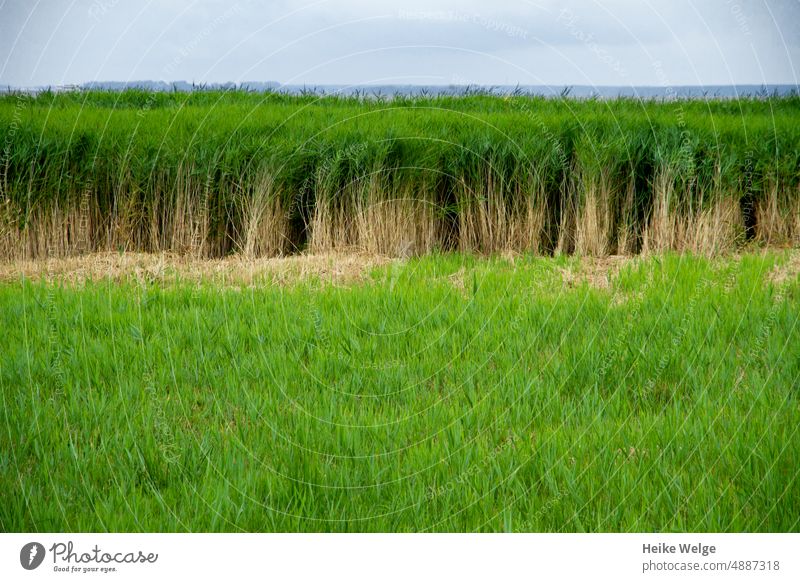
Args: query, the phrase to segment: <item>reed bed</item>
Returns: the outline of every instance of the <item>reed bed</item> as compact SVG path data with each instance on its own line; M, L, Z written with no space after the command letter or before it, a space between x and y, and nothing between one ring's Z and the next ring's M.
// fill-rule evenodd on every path
M449 250L484 253L517 252L598 256L684 250L709 255L730 251L746 243L787 246L800 244L800 96L697 101L579 100L481 94L459 97L372 99L230 92L154 93L133 90L4 95L0 100L0 258L9 259L68 256L101 251L173 252L198 257L242 256L272 258L308 250L323 252L353 249L391 256L409 256Z

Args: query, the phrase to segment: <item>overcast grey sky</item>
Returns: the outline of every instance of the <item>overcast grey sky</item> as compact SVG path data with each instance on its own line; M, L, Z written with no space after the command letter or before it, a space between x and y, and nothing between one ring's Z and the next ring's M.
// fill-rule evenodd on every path
M797 83L800 51L800 0L485 0L406 0L397 3L372 0L281 0L262 2L247 0L0 0L0 84L16 86L56 85L98 81L148 80L209 82L276 81L281 83L338 84L459 84L684 85Z

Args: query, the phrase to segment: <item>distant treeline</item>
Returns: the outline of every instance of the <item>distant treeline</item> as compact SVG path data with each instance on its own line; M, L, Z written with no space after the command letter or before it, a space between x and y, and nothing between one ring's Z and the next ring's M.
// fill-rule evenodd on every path
M459 97L395 96L391 99L229 91L159 92L128 90L4 95L0 100L0 254L9 258L70 254L98 250L166 250L212 257L238 251L250 256L272 256L304 250L358 249L395 256L442 250L499 252L507 250L538 253L625 254L673 249L707 253L723 252L749 242L786 245L800 243L800 96L763 96L736 100L581 100L478 93Z

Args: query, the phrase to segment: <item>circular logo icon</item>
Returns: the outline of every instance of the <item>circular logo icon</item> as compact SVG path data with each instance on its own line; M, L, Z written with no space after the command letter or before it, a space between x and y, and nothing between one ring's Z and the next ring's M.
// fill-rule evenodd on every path
M37 542L30 542L23 546L20 552L20 562L23 568L27 570L34 570L42 563L45 557L45 549L43 545Z

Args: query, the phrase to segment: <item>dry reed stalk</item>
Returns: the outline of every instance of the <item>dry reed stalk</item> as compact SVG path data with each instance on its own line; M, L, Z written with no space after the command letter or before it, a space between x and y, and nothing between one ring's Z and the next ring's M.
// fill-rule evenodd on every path
M674 188L675 179L671 171L663 169L657 173L654 183L653 203L652 212L643 234L642 251L645 254L664 252L675 248L676 216L673 200L675 195Z
M286 253L289 242L289 215L281 201L280 192L276 190L274 181L268 173L262 173L259 177L255 188L251 195L246 197L243 203L243 241L241 245L241 251L246 258L250 259L264 257L280 256Z
M603 172L599 177L583 177L580 181L583 192L583 201L577 213L576 221L575 252L581 255L601 257L610 254L611 234L614 230L614 210L613 206L614 194L609 177Z
M146 206L133 188L122 179L115 189L115 201L110 212L104 217L97 206L97 200L90 188L73 198L77 203L62 203L56 198L47 207L39 206L30 209L24 228L18 230L11 217L10 202L6 201L0 219L0 240L4 246L0 252L3 256L30 259L46 257L63 257L91 252L126 250L157 252L168 251L197 256L209 256L206 250L209 226L209 217L205 198L186 173L181 173L172 190L159 180L158 195L154 196L150 205Z
M342 196L335 200L325 197L317 201L311 221L309 247L312 253L320 253L357 250L392 257L407 257L432 251L439 243L441 238L434 205L425 199L408 195L404 192L392 194L378 172L368 178L348 186Z
M193 233L196 227L196 223L200 221L198 203L199 197L196 192L188 171L183 168L179 168L176 178L174 190L169 198L174 199L174 206L170 209L168 205L164 205L164 214L162 222L164 232L161 233L159 250L164 251L174 250L182 254L193 254L192 243L194 239Z
M309 250L313 253L320 253L334 248L334 234L333 219L334 211L330 202L321 200L317 200L309 224L307 228L309 232Z
M234 239L237 252L247 258L280 256L290 251L290 219L284 195L268 172L257 174L254 185L229 185L244 191L234 211L235 219L212 232L211 204L217 192L207 183L197 179L192 167L181 167L173 173L166 170L152 178L145 194L124 171L114 177L111 209L101 212L98 200L103 199L90 186L74 196L54 197L46 206L38 204L27 210L24 228L18 228L19 210L5 194L0 195L0 257L11 259L62 257L100 251L172 252L201 258L227 254ZM607 172L570 174L562 183L556 253L576 252L583 255L636 254L641 236L641 252L687 251L708 256L735 249L745 231L739 192L722 192L717 185L704 187L716 201L705 204L696 184L681 186L677 170L665 166L655 173L651 211L645 224L637 224L635 179L631 177L626 185L615 183ZM442 246L450 234L434 202L435 194L412 184L391 185L379 171L336 192L321 179L308 228L310 252L323 253L358 250L389 257L404 257L427 253ZM487 253L542 252L544 230L557 215L549 216L544 189L532 184L508 184L488 169L472 182L462 180L455 193L458 206L455 246L461 250ZM800 193L773 182L754 206L756 231L759 242L774 245L800 244Z
M511 251L529 252L538 255L543 253L543 235L545 227L547 210L546 205L546 200L543 194L537 195L528 195L524 197L524 201L517 210L512 221L511 242L510 248L505 249Z
M769 245L795 245L800 244L800 186L797 192L788 192L782 196L779 186L773 182L768 187L766 196L756 203L756 224L757 238L763 243ZM785 201L782 205L781 200Z
M92 217L92 202L93 198L91 189L86 188L81 195L78 211L78 230L75 245L75 251L79 254L90 252L92 249L92 232L93 228Z
M359 204L358 190L351 185L338 195L336 200L318 196L311 219L309 241L309 247L312 253L322 253L334 251L352 250L356 245L356 230L355 225L357 221L355 214Z
M60 257L78 254L91 250L91 245L88 227L88 208L77 207L64 210L58 201L54 201L50 208L39 207L32 209L25 227L21 230L17 229L10 220L6 219L7 238L13 240L13 246L7 249L3 254L10 257L26 259Z
M555 250L555 255L569 254L573 252L576 241L577 217L579 205L576 200L579 190L579 188L571 174L565 180L562 186L563 195L560 202L560 218L558 226L557 239Z
M507 220L509 212L503 194L495 189L490 176L484 189L477 191L472 189L462 180L459 192L459 208L458 219L459 247L460 251L494 252L506 249L506 242L504 238L507 231Z
M357 245L368 253L391 257L399 257L404 258L430 252L434 249L439 241L439 230L436 224L434 208L431 203L424 200L409 198L397 198L384 200L374 200L363 203L356 213L356 227L358 231Z
M121 182L114 187L114 203L102 230L102 235L105 240L105 245L100 245L99 249L154 250L144 245L148 234L145 230L146 219L145 215L146 209L137 191L130 184Z
M183 168L179 168L173 184L168 174L160 177L154 201L155 209L150 218L150 240L149 244L155 252L165 252L173 249L182 254L187 254L190 250L191 233L194 215L192 185Z
M637 245L638 233L639 231L636 219L635 198L636 193L635 180L632 176L627 182L624 199L622 200L621 215L621 219L616 229L616 249L613 251L620 255L633 255L638 253Z
M518 188L510 192L505 190L500 182L492 178L491 173L480 191L469 188L464 181L459 191L460 209L458 216L459 249L463 251L472 251L488 253L517 252L529 252L540 253L542 249L542 241L546 218L546 207L545 198L542 192L525 193Z
M9 199L5 198L0 203L0 257L4 260L23 259L24 243L23 238L15 222L13 205Z
M668 251L689 252L696 254L711 256L734 248L744 231L744 221L738 198L733 195L721 193L713 193L715 200L709 208L695 208L682 206L677 203L678 195L676 191L674 172L663 168L657 175L654 184L654 195L652 213L643 235L643 253L648 254ZM693 198L687 194L687 199Z
M120 196L117 206L118 210L111 228L109 240L115 241L118 248L156 252L177 252L181 254L202 257L214 256L220 250L209 240L210 222L208 203L209 189L200 181L193 177L191 168L179 167L173 180L166 174L157 177L149 208L144 206L133 192Z
M686 217L675 219L674 251L688 251L699 255L712 256L733 250L744 231L744 223L740 205L737 198L732 196L725 196L718 199L709 209L692 212Z

